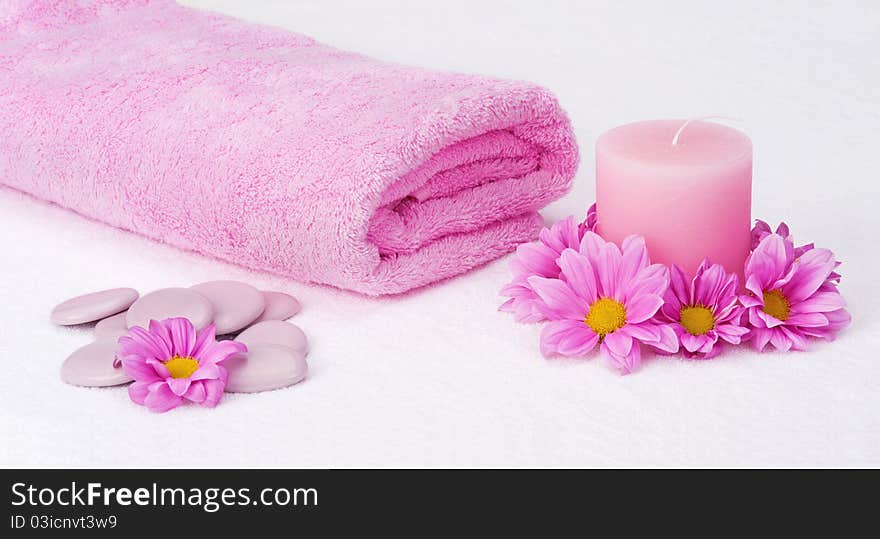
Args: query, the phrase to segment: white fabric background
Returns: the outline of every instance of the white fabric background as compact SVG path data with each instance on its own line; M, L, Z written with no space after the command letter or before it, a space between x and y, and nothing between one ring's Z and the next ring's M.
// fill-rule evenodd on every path
M188 0L190 4L296 30L340 47L399 62L533 80L554 90L571 115L582 150L582 162L573 193L544 212L549 221L584 211L594 197L593 142L603 130L632 120L712 114L738 116L756 146L753 216L789 222L799 240L833 248L844 263L842 287L855 322L835 344L816 343L811 352L790 354L733 352L707 363L654 358L635 375L621 378L598 360L543 360L538 353L539 326L520 325L497 310L497 291L509 275L503 260L450 282L397 299L377 301L330 289L289 282L167 247L90 221L9 190L0 189L0 238L4 247L0 285L0 466L240 467L461 466L871 466L880 465L880 380L877 248L880 121L880 9L875 2L520 2L512 5L464 0L437 2L280 1ZM229 396L213 411L193 406L156 416L129 402L125 389L80 389L59 382L59 366L69 352L91 340L87 330L55 328L46 319L52 305L74 294L117 286L133 286L142 291L221 278L243 279L259 287L289 291L301 298L305 310L293 320L312 337L311 377L298 387L262 394Z

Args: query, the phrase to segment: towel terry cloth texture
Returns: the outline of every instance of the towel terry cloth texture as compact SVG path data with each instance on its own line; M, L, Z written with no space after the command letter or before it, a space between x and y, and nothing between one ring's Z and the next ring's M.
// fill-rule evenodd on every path
M307 36L184 7L169 0L0 0L0 182L100 221L178 246L257 269L373 295L399 293L462 273L512 250L518 243L532 239L543 222L536 211L567 192L577 167L577 148L569 121L552 94L535 84L395 65L324 45Z

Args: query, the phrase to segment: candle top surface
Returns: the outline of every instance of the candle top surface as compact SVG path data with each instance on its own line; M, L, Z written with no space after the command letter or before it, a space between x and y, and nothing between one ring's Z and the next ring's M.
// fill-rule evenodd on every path
M597 141L596 146L597 153L605 153L651 165L686 166L709 166L738 161L745 158L751 158L752 146L750 138L740 131L730 127L708 121L696 120L689 123L681 132L675 145L673 141L677 133L687 121L683 119L675 120L653 120L626 124L612 129L602 134Z

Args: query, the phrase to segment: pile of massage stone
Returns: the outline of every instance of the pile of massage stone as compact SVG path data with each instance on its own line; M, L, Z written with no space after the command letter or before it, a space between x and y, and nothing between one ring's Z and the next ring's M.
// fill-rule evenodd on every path
M117 339L134 326L148 328L150 319L159 320L177 317L187 318L198 332L213 322L218 339L234 339L245 344L249 352L227 359L223 364L229 373L226 392L258 392L286 387L302 381L307 373L308 342L305 334L297 325L284 321L300 311L300 303L293 297L284 293L259 290L243 282L223 280L207 282L187 288L165 288L140 296L136 289L119 288L90 293L64 301L52 310L50 319L54 324L68 326L94 323L95 340L72 353L64 362L61 369L61 379L72 386L105 387L126 384L133 381L116 362Z

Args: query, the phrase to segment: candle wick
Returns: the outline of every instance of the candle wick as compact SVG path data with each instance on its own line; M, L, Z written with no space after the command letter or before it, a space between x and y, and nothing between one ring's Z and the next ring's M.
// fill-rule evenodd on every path
M722 120L739 122L743 121L741 119L727 116L717 115L696 117L686 120L676 132L672 140L672 146L677 146L680 137L684 130L690 123L698 121L715 120Z

